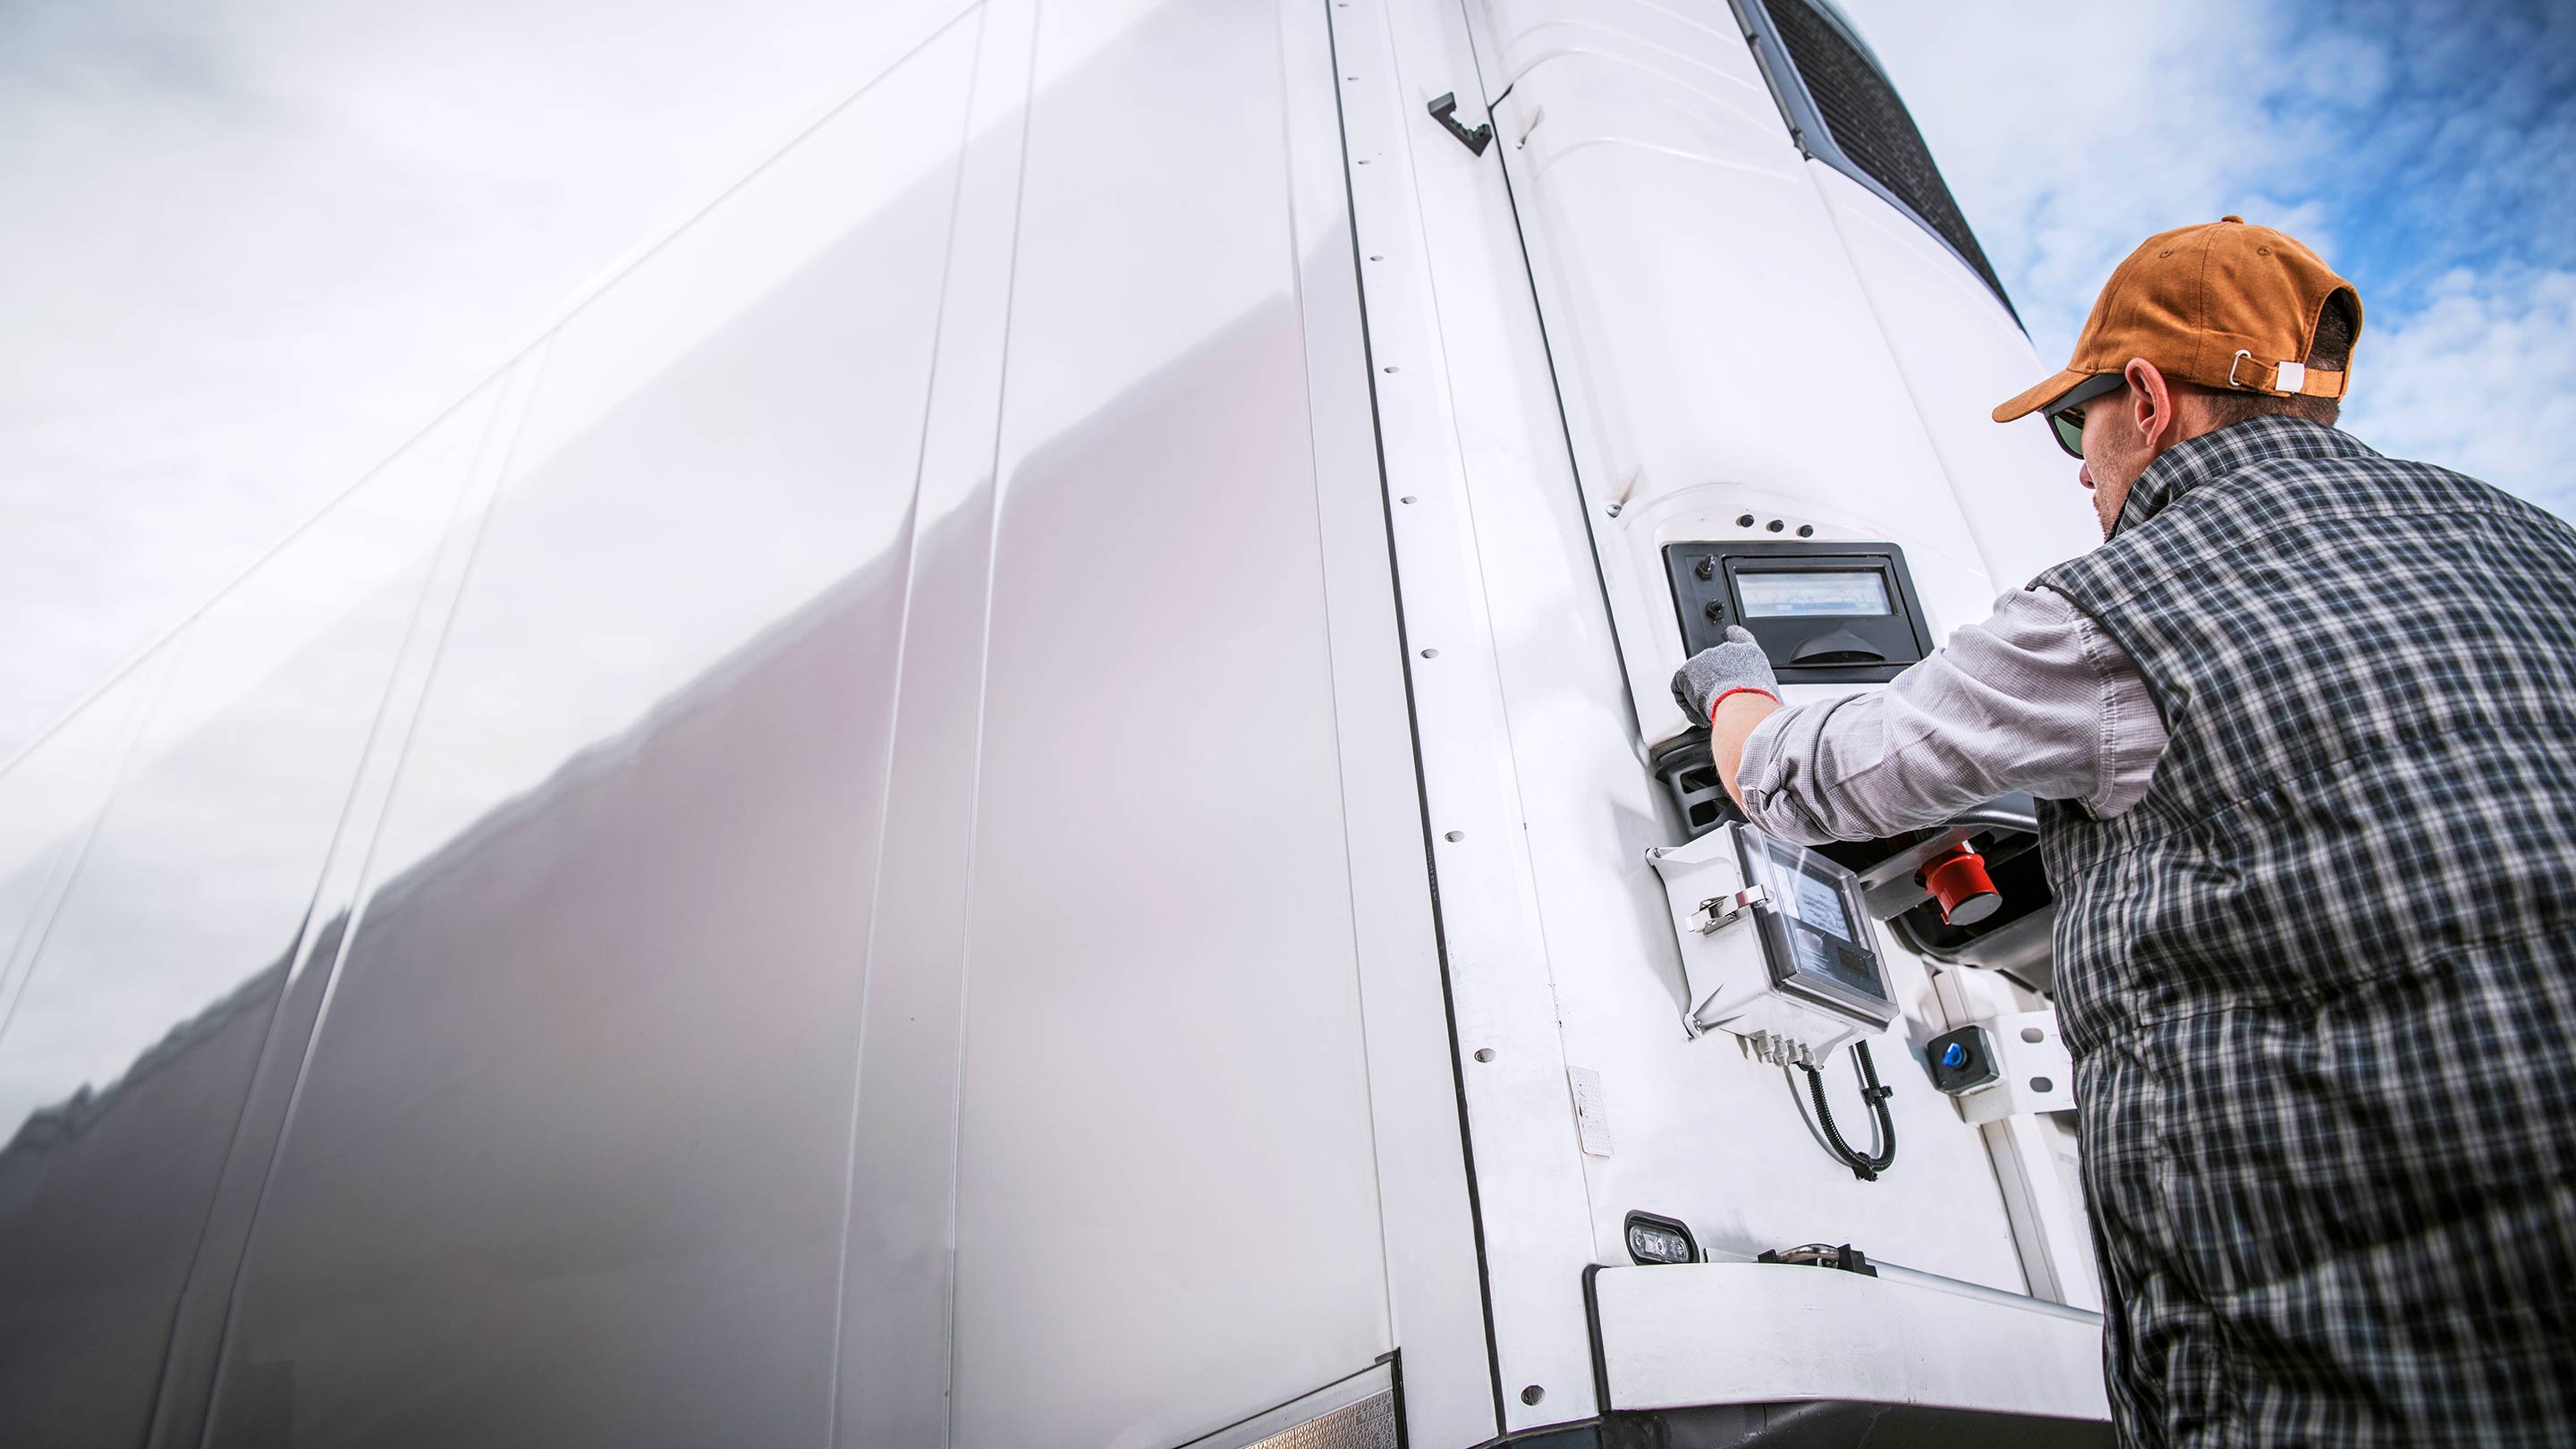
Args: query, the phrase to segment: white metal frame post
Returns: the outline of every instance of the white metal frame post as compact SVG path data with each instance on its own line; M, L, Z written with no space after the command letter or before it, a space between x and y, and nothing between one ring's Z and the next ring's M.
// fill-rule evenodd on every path
M1458 119L1470 129L1484 118L1463 14L1439 0L1330 0L1347 162L1419 756L1474 1179L1500 1416L1507 1433L1597 1414L1581 1276L1596 1252L1552 981L1524 830L1487 591L1475 532L1472 480L1500 470L1566 472L1561 440L1552 457L1520 444L1520 426L1539 416L1560 440L1553 389L1503 180L1493 154L1472 153L1429 116L1429 102L1446 91L1461 95Z
M1395 614L1387 496L1380 473L1367 348L1354 274L1357 267L1327 8L1308 0L1291 0L1281 8L1293 210L1339 733L1355 934L1388 1281L1391 1342L1398 1344L1407 1442L1425 1447L1482 1444L1500 1431L1458 1097L1458 1059L1450 1030L1424 852L1425 826L1407 708L1402 630Z

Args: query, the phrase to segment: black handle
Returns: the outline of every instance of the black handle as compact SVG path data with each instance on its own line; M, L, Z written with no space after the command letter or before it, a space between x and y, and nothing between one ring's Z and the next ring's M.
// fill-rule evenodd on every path
M1493 138L1491 123L1481 124L1471 131L1454 118L1458 103L1452 92L1443 94L1429 103L1429 113L1474 154L1480 157Z
M1803 641L1792 654L1792 664L1865 664L1886 662L1886 656L1849 629L1838 629Z

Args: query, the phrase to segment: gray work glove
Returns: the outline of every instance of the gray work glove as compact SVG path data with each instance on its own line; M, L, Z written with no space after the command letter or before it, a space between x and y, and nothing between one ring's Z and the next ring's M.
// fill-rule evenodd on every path
M1693 655L1672 678L1672 692L1677 703L1699 726L1707 726L1715 702L1730 689L1757 689L1777 700L1779 687L1763 648L1746 629L1739 625L1726 628L1725 642Z

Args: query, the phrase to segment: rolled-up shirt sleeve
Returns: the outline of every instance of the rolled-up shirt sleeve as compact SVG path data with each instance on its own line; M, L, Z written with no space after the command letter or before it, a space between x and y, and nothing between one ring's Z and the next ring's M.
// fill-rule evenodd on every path
M1945 646L1880 690L1779 710L1747 739L1738 776L1751 820L1766 830L1804 843L1881 838L1940 823L2001 794L2017 792L2078 803L2100 819L2120 815L2145 795L2167 740L2161 717L2135 664L2091 618L2052 590L2028 589L2004 595L1987 621L1958 629Z

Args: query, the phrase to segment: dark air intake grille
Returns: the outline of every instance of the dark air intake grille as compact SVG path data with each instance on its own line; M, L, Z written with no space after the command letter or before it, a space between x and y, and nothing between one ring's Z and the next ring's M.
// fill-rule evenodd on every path
M1834 24L1802 0L1767 0L1767 7L1782 44L1822 118L1830 140L1856 166L1906 204L1971 265L2000 299L2004 291L1940 174L1927 147L1891 84Z

